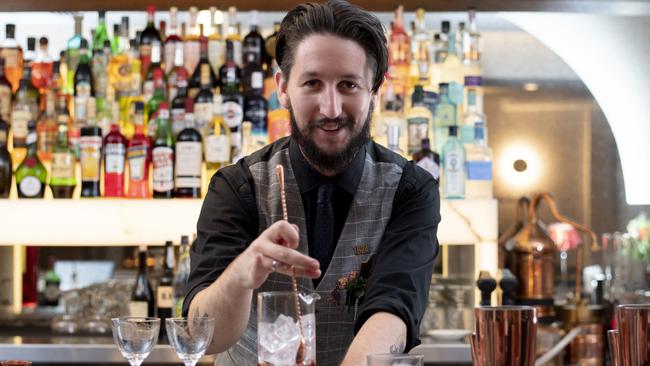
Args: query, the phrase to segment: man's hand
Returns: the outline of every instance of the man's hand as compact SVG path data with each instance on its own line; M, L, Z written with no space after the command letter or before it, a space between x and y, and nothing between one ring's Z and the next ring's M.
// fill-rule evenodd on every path
M406 326L402 319L393 314L385 312L377 312L370 317L363 325L355 337L341 365L344 366L359 366L366 365L366 361L367 355L375 353L401 353L405 351L407 333Z
M236 258L231 265L232 274L236 277L237 282L243 287L250 290L259 288L273 271L273 262L276 260L275 271L290 275L294 266L296 276L301 277L318 278L321 274L318 261L295 250L299 244L299 235L297 226L282 220L276 222L259 235L257 239L252 242L245 251Z

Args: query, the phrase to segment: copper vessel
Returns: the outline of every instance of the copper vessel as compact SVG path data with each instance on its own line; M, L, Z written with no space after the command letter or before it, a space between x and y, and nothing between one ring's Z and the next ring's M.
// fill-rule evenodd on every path
M475 333L470 336L470 340L472 352L473 365L478 366L533 366L535 362L537 319L535 308L527 306L499 306L495 307L479 307L475 309Z
M614 365L627 366L645 366L650 365L650 305L646 304L629 304L627 305L618 305L616 312L616 316L618 324L618 330L614 332L610 331L608 334L610 341L610 348L612 351L612 362Z
M557 210L555 202L549 193L543 192L535 195L529 207L528 214L528 221L515 237L515 250L517 266L516 275L519 281L518 296L519 303L537 306L539 317L554 316L553 304L554 284L554 262L557 250L555 244L538 218L537 214L538 206L542 200L546 202L553 216L556 220L570 224L578 230L590 235L593 248L597 248L597 237L591 230L560 215ZM584 246L579 246L576 267L576 273L575 302L579 301L580 297L582 261Z

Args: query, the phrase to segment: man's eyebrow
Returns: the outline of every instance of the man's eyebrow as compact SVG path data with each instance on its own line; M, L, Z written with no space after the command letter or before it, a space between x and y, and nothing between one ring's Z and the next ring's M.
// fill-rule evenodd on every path
M303 72L300 76L300 78L318 78L322 77L322 74L316 71L306 71L308 72ZM350 74L345 74L341 76L344 79L348 80L361 81L365 80L362 76L352 73L348 73Z

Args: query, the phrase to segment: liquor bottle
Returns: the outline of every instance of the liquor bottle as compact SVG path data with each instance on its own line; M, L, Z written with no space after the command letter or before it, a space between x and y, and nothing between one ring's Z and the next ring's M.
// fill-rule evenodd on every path
M127 194L128 198L151 198L151 193L149 187L149 177L151 145L148 138L144 134L144 104L140 101L134 102L134 110L133 123L135 127L135 133L128 143L127 154L127 158L129 166L129 186Z
M466 155L464 147L458 140L457 136L458 126L449 126L449 136L447 141L442 150L442 197L449 199L463 199L465 196L465 167Z
M225 123L222 112L221 95L216 95L213 107L213 119L210 128L206 130L204 147L206 168L209 176L211 176L219 169L229 164L231 151L230 146L230 128Z
M408 127L406 119L401 116L402 104L396 97L393 92L392 84L388 83L386 88L384 110L382 113L382 121L383 127L377 131L376 135L386 134L387 138L387 147L391 150L403 155L406 150L408 139L407 135ZM385 132L383 130L385 128Z
M37 135L37 147L39 159L43 162L51 161L53 149L56 143L57 133L58 129L55 110L56 106L55 94L54 90L50 89L46 90L45 103L45 110L41 115L36 127Z
M399 6L395 11L391 33L389 39L389 63L388 74L390 79L393 83L395 88L395 93L403 98L407 92L408 79L410 64L410 42L409 37L403 26L403 6Z
M252 97L258 90L252 90L255 89L259 89L259 91L263 93L264 83L264 71L261 64L256 61L256 56L252 53L248 53L244 56L245 58L245 65L242 70L242 83L244 96L245 98ZM253 87L253 75L259 73L262 80L262 86Z
M33 86L31 78L31 65L26 65L23 76L20 80L20 85L15 95L15 100L11 116L12 120L11 125L13 132L13 140L14 154L16 148L25 148L27 145L28 125L35 122L38 116L38 106L39 94L37 89Z
M25 158L16 170L16 180L19 198L43 198L47 179L47 172L45 168L38 157L37 153L35 124L32 120L28 126L28 134L26 140L28 152Z
M0 55L0 119L5 121L9 121L11 112L12 104L12 86L11 82L7 79L7 75L5 71L5 65L6 63L4 58Z
M0 115L0 198L8 198L11 189L13 172L12 167L13 166L10 154L7 148L9 126Z
M67 88L65 92L70 95L74 94L74 78L78 65L80 57L81 41L85 39L81 36L83 16L79 15L74 15L75 30L74 35L68 40L66 53L67 75L67 82L66 84Z
M106 101L109 90L108 91L109 83L107 70L109 66L109 61L111 57L111 48L110 41L105 40L102 48L93 49L92 64L92 72L94 89L94 93L96 105L96 112L98 116L102 116L105 112L106 106Z
M242 46L244 64L244 68L248 63L253 62L261 68L265 57L265 41L259 32L258 27L258 20L259 16L257 11L254 10L250 12L250 31L244 38Z
M147 24L145 28L142 32L139 38L139 47L141 66L141 74L144 81L147 72L148 72L151 61L152 53L152 46L156 41L159 45L163 42L158 31L155 27L154 19L155 11L155 6L151 5L147 5Z
M268 121L269 143L271 143L283 137L290 135L290 114L288 110L284 108L280 108L272 110L268 113Z
M212 109L213 97L212 70L210 65L206 63L201 63L197 69L200 73L200 89L194 98L194 115L197 130L202 134L204 134L206 126L212 121L212 117L213 107Z
M140 246L138 252L138 259L139 267L132 293L129 308L130 316L141 317L150 317L154 316L154 299L152 289L148 279L147 268L147 250L146 246Z
M117 55L119 51L120 47L120 23L114 23L113 26L113 36L110 40L111 50L111 55Z
M5 39L0 46L0 57L5 60L5 74L7 78L12 86L12 92L16 92L19 86L19 81L21 80L23 72L23 53L22 49L15 38L15 24L6 24L5 29Z
M431 112L424 104L424 93L422 85L416 85L412 97L412 106L406 115L406 119L408 131L408 153L412 154L421 149L421 141L424 139L429 137L429 131L433 118Z
M156 133L153 145L152 153L153 171L153 198L172 198L174 191L174 143L169 122L169 107L167 102L162 102L159 107L159 110L156 122L157 124Z
M124 179L127 139L121 134L117 122L114 118L110 127L110 131L104 139L104 197L124 197Z
M217 24L216 19L217 7L210 7L209 9L211 16L211 31L208 40L208 58L211 66L214 73L218 75L219 69L225 60L225 43L222 34L222 24Z
M160 319L161 323L165 322L165 319L173 317L173 308L174 304L173 299L173 288L175 260L174 250L172 241L167 241L165 244L165 250L162 275L159 280L156 290L156 301L157 315ZM166 337L166 327L160 327L160 335L164 340Z
M103 51L105 41L110 41L107 30L105 19L106 10L98 10L98 23L92 41L92 48L93 54L96 52Z
M153 94L146 104L145 114L147 122L147 129L148 135L152 140L156 134L157 124L156 122L158 113L161 103L166 102L166 95L165 97L166 90L163 71L160 67L153 70Z
M129 21L129 16L122 16L119 29L119 45L118 49L117 54L125 54L130 48L130 37L129 30L130 32Z
M231 157L233 161L241 156L242 151L241 130L241 124L243 120L243 97L240 90L241 86L241 71L235 60L235 48L234 43L230 40L226 40L226 63L221 67L219 77L223 104L222 111L223 109L224 120L230 129L231 147Z
M183 65L183 47L179 46L175 48L175 53L171 69L167 75L167 87L169 100L173 101L177 95L179 89L184 89L184 93L187 94L187 91L189 75L187 71ZM172 108L173 111L173 105Z
M95 95L94 83L91 66L91 60L88 54L88 42L83 38L80 43L79 56L79 61L74 76L74 116L75 122L80 123L86 122L88 118L87 107L89 98Z
M184 299L188 289L188 282L190 270L189 245L188 236L184 235L181 238L179 258L176 273L173 280L174 316L175 317L182 317L182 307Z
M32 63L32 82L35 87L39 89L40 93L44 96L45 90L50 84L54 73L53 66L53 60L48 51L48 37L41 37L39 40L39 48L35 59Z
M441 81L449 84L448 90L450 99L458 106L462 105L463 99L464 71L463 65L458 56L456 47L455 34L454 32L449 32L449 39L447 43L447 55L442 65L441 74Z
M474 9L468 9L468 17L469 21L468 30L463 38L463 61L465 64L474 62L478 63L480 59L481 51L481 35L477 29L476 17L476 13Z
M26 246L24 250L24 264L22 276L22 304L23 308L35 308L37 304L38 298L37 281L38 283L38 247L34 246Z
M154 40L151 45L151 55L149 67L146 73L142 88L143 90L143 95L145 103L149 101L152 98L154 91L155 86L154 75L157 69L161 71L162 79L163 84L164 82L164 70L162 69L160 56L161 54L161 43Z
M193 74L200 59L200 46L199 39L201 35L199 27L197 23L198 13L198 9L193 6L189 8L189 28L183 41L184 53L184 66L188 73Z
M475 122L474 143L467 148L467 158L466 167L467 171L466 194L466 198L492 198L492 153L487 144L485 137L485 126L484 122L479 121Z
M430 149L430 141L428 138L424 138L421 143L422 147L420 150L413 154L413 160L421 167L427 171L437 180L439 179L440 175L440 158L439 154L435 152Z
M56 143L53 150L52 157L52 166L50 182L50 186L54 198L72 198L76 184L75 167L76 161L68 143L68 127L70 123L70 118L67 109L65 96L61 95L57 102L57 125L58 129L56 137Z
M426 29L425 18L425 10L422 8L417 8L416 13L415 31L411 39L411 49L413 57L411 62L415 65L416 73L416 80L410 80L410 85L413 86L417 84L425 85L429 85L429 68L431 64L432 37Z
M438 148L445 145L448 137L449 126L456 124L456 105L451 100L449 94L449 84L445 83L441 83L439 86L439 101L436 109L434 121L434 139L435 143L434 146Z
M185 116L187 104L193 104L193 100L187 95L188 80L187 79L188 76L182 64L182 48L180 47L176 49L177 56L175 61L180 62L170 74L171 76L175 71L176 84L173 91L174 95L173 99L171 96L172 91L170 91L171 105L171 110L172 132L174 136L177 136L180 131L185 127ZM171 86L171 77L168 85Z
M268 111L268 107L267 102L262 95L263 93L263 72L260 67L259 71L253 72L251 76L251 83L249 88L250 92L246 95L244 107L244 119L252 124L250 152L254 152L268 143L267 117Z
M470 88L467 92L467 108L463 118L463 123L460 127L460 141L464 144L471 144L475 139L474 134L475 130L475 125L478 121L485 125L486 121L486 118L484 114L479 112L477 105L477 99L476 90Z
M275 46L277 42L277 38L280 28L280 23L274 22L274 32L265 39L265 53L264 51L265 58L263 67L265 71L264 88L264 97L267 101L271 100L272 95L276 94L276 86L274 75L279 68L275 58ZM277 98L277 95L274 97Z
M243 67L242 60L242 47L241 36L239 30L239 24L237 21L237 8L231 5L228 9L228 28L226 40L231 42L233 46L233 56L234 61L239 67Z
M43 301L44 305L49 306L58 306L59 302L60 293L60 284L61 280L59 275L55 271L55 265L56 259L53 255L48 258L48 270L45 276L45 288L43 292Z
M94 119L91 119L88 124L80 128L80 161L82 182L81 197L100 197L100 179L102 151L102 129L94 124Z
M171 7L169 11L170 21L170 25L168 34L164 41L163 61L165 74L169 75L173 68L178 66L175 61L177 49L182 49L182 40L178 34L178 11L177 7Z
M201 89L207 87L213 90L218 86L217 78L211 67L208 57L208 39L202 36L199 41L200 45L200 59L189 81L189 89L188 93L190 98L195 98ZM207 84L203 84L205 80L202 79L204 73L206 73L207 78ZM203 67L207 65L207 69Z
M178 135L175 147L175 197L182 198L201 198L201 193L202 154L203 148L201 134L194 128L193 124L188 124ZM209 64L202 67L210 68Z

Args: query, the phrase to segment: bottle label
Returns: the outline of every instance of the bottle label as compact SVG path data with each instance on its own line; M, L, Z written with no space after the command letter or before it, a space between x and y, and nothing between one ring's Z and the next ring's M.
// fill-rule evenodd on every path
M17 147L25 147L26 143L25 139L26 139L28 132L28 124L32 117L31 112L22 110L15 110L12 114L12 120L11 127L13 131L14 148Z
M206 124L210 123L213 117L213 107L212 103L196 103L194 106L194 112L195 120L197 124L197 130L202 131Z
M110 143L105 145L105 173L124 174L125 156L125 148L124 144L118 143Z
M492 180L492 161L466 161L467 173L467 180Z
M70 179L75 177L74 167L75 161L73 155L69 152L55 152L52 156L52 160L51 179Z
M88 117L88 97L84 96L76 96L74 99L74 112L76 121L87 121Z
M75 97L85 97L86 99L90 97L91 95L91 85L89 82L85 81L80 81L82 82L78 82L75 86Z
M452 150L448 151L444 159L444 178L446 182L444 192L446 196L462 196L464 193L464 176L462 156L458 151Z
M154 84L153 80L145 80L142 87L143 89L143 97L145 102L147 102L153 97L154 91Z
M158 308L166 308L170 309L173 308L173 288L170 286L158 286L156 292L157 296L156 297L156 303Z
M19 52L17 48L2 48L4 49L0 49L0 57L4 58L5 60L5 68L14 68L18 67L19 63Z
M33 176L24 176L19 185L19 188L22 194L26 197L34 197L38 196L41 191L42 185L40 181L37 177Z
M199 184L191 186L194 187L200 186L201 167L202 159L202 146L201 142L189 141L181 141L176 143L176 172L177 180L182 177L188 177L197 178Z
M174 164L173 154L173 150L171 147L163 146L153 148L152 154L153 166L153 190L160 192L166 192L172 190L174 187L173 162Z
M429 122L429 118L417 117L407 119L408 137L408 148L410 153L413 153L421 148L422 139L427 138L428 136Z
M129 304L129 310L130 316L135 317L147 317L148 315L148 306L147 302L143 301L131 301Z
M229 161L230 147L229 141L227 135L208 135L205 140L205 158L206 162L212 163L227 162Z
M130 180L133 181L143 181L145 174L145 170L147 155L147 150L146 146L136 146L128 148L127 152L128 164L129 162Z
M191 75L194 71L199 61L200 57L200 43L195 40L191 40L184 43L184 67Z
M176 135L184 128L185 124L185 109L183 108L175 108L171 110L172 130L174 134L175 135Z
M237 103L232 101L227 102L223 103L224 120L230 128L235 128L240 126L243 119L243 115L242 106Z
M440 175L440 168L438 164L431 158L429 157L425 157L423 158L417 162L417 165L421 167L431 174L436 180L439 179Z
M174 67L174 59L176 48L178 42L174 42L168 41L170 42L165 42L163 49L163 56L164 72L167 76L170 72ZM172 97L170 100L174 99Z
M448 126L456 124L456 118L455 107L450 104L438 104L435 115L436 121L436 126Z
M11 100L12 94L11 88L5 85L0 85L0 118L8 122L10 114L12 104Z
M0 144L5 145L7 144L7 132L4 130L0 130Z
M99 136L82 136L80 139L80 159L82 178L83 181L93 181L98 182L100 179L100 168L101 156L102 138Z

